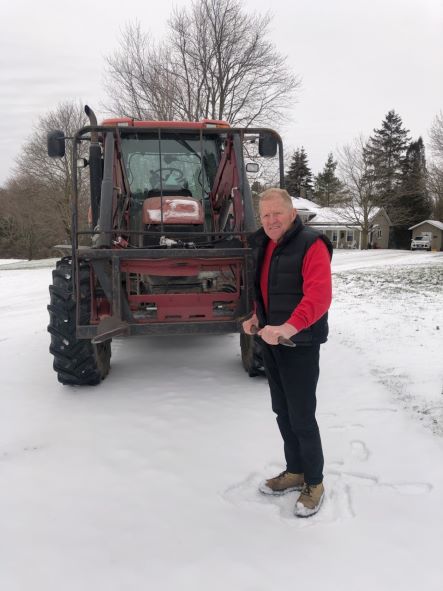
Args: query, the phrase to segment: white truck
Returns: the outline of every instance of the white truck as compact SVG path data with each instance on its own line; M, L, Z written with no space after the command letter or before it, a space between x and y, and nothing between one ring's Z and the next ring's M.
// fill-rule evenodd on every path
M422 234L417 236L411 240L411 250L413 251L418 250L422 250L431 251L432 236L432 232L422 232Z

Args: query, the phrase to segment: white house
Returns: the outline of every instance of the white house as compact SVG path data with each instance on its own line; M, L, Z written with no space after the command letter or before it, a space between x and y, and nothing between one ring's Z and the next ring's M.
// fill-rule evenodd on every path
M352 222L352 217L347 209L340 207L322 207L305 198L295 197L291 197L297 211L303 222L327 235L335 248L344 249L362 249L362 233L360 225L356 222ZM388 245L390 221L383 209L375 208L372 213L371 218L371 225L368 240L375 248L387 248Z

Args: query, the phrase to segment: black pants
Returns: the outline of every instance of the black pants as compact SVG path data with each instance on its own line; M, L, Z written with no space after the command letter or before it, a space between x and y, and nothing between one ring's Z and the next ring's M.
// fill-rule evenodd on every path
M309 484L317 484L323 481L323 468L324 462L320 434L315 416L316 406L316 388L319 375L319 353L320 345L302 346L291 348L280 345L270 346L263 342L262 348L264 364L271 392L272 408L277 416L277 422L283 439L287 470L293 473L304 473L305 482Z

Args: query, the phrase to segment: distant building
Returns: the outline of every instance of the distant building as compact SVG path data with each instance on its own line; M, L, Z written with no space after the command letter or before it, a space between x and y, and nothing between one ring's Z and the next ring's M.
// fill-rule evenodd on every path
M412 231L412 235L411 240L425 233L432 233L431 250L438 251L443 250L443 222L434 220L426 220L408 228Z
M318 210L321 210L320 206L309 200L301 197L291 197L294 205L303 223L306 224L312 220L317 214Z
M303 223L326 234L336 249L363 249L362 226L356 222L352 221L353 216L348 208L338 206L330 207L322 207L304 197L292 197L292 201ZM368 236L368 248L383 249L393 248L392 236L395 229L393 224L384 208L373 208L369 221ZM428 233L432 232L432 250L443 251L443 222L432 220L426 220L409 228L412 232L411 240L423 232Z
M322 207L304 198L296 197L292 197L293 202L296 209L303 222L327 235L335 248L344 249L360 249L363 247L361 226L357 223L351 221L352 217L348 209L341 207ZM389 234L389 229L392 224L383 208L376 208L370 220L370 225L368 237L368 242L371 247L376 248L388 248Z
M376 248L385 249L389 248L390 231L393 225L389 217L384 208L379 208L371 219L371 223L369 235L369 241L368 241L372 248Z

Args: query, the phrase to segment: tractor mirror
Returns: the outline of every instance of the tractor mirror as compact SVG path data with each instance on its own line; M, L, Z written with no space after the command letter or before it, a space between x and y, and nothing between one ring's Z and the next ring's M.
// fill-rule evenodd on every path
M275 157L277 153L277 140L274 135L268 132L264 132L260 134L259 141L259 152L260 156L265 157Z
M65 154L65 135L63 131L58 130L54 130L47 133L47 148L48 156L52 158L62 158Z
M259 164L254 162L250 162L246 164L246 171L250 173L258 173L260 168Z

